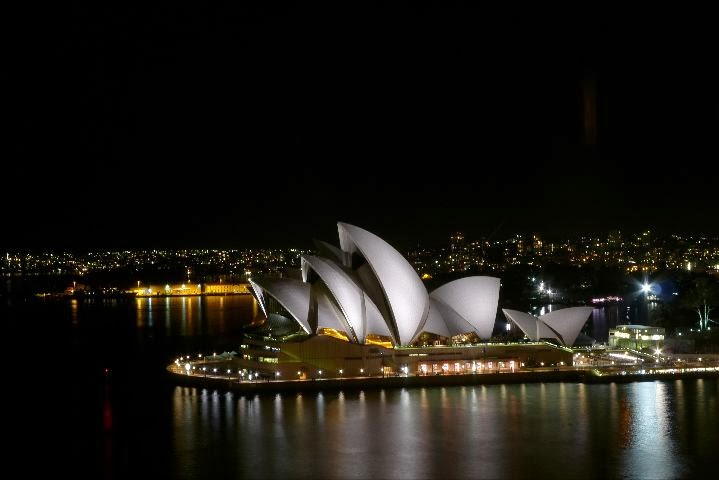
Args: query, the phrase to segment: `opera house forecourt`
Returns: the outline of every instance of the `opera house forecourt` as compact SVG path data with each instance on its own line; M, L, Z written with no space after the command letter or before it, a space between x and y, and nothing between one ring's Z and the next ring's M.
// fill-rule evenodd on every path
M317 242L317 254L301 257L301 278L250 278L251 289L267 319L267 332L262 338L245 340L239 351L186 363L178 359L173 368L191 376L226 376L241 382L246 379L299 380L363 377L426 376L459 374L516 372L531 366L549 366L572 365L573 352L569 349L591 313L591 307L566 308L538 317L511 310L503 310L506 318L517 325L530 340L520 343L490 343L498 309L500 278L484 276L472 276L449 282L430 292L407 260L387 242L367 230L345 223L338 223L339 247L323 242Z

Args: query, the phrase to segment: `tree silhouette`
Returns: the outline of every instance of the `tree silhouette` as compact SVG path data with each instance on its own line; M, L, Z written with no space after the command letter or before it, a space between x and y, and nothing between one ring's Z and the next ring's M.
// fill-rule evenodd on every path
M710 318L711 311L719 305L719 283L716 279L705 276L700 276L693 280L689 289L686 293L682 295L682 304L686 307L693 309L698 314L699 326L700 331L705 331L709 329L711 323L718 323Z

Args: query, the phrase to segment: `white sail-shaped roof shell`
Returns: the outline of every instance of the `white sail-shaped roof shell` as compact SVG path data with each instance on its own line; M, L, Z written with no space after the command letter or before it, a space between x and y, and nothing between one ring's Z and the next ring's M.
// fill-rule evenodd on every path
M563 338L555 331L541 320L541 316L536 322L537 328L537 336L539 340L544 339L555 339L561 344L565 343Z
M431 308L435 308L440 313L449 333L449 336L453 336L474 331L476 332L476 329L462 316L450 306L439 300L430 297Z
M415 270L400 253L379 237L361 228L340 222L338 226L341 247L343 251L350 253L359 251L368 263L381 287L388 304L392 323L400 337L396 339L401 346L408 344L416 331L417 327L425 322L429 308L429 297L425 288Z
M302 256L302 263L303 279L307 281L309 267L315 272L325 284L333 296L346 320L354 332L359 343L364 343L367 332L371 333L390 336L390 332L377 307L361 288L352 279L344 270L332 261L313 256Z
M583 326L586 322L593 309L592 307L571 307L569 308L559 309L539 317L515 310L503 309L503 312L507 318L516 324L533 342L543 338L553 338L567 346L572 346L576 340Z
M321 257L325 257L341 265L345 265L345 260L346 254L339 248L327 242L320 240L314 240L314 242L317 247L319 256Z
M315 298L317 305L317 325L315 331L325 328L329 328L344 332L347 334L348 338L352 340L352 336L350 332L350 327L346 319L336 303L332 301L325 295L320 295ZM311 329L313 326L313 320L307 318Z
M539 338L538 331L537 317L533 315L523 312L509 309L502 309L502 311L506 317L520 328L531 341L538 341Z
M540 320L561 335L564 344L568 346L572 346L576 340L582 328L591 314L593 309L592 307L571 307L553 311L539 317Z
M308 317L310 298L310 285L297 280L285 278L251 278L249 281L259 300L264 313L267 317L267 312L264 304L265 300L265 293L276 299L293 317L300 325L306 333L313 333L308 322Z
M450 337L451 335L450 331L438 306L438 302L430 298L430 304L427 318L423 326L417 330L412 341L413 343L423 331L446 337Z
M491 337L495 323L499 298L500 279L495 277L481 276L472 276L449 282L430 293L430 298L439 300L451 308L473 327L480 338L487 339Z

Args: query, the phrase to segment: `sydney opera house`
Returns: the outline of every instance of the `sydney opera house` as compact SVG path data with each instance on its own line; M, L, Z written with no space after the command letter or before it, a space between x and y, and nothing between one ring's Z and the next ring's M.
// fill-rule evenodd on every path
M505 317L525 333L528 341L520 343L490 343L498 312L500 278L474 275L450 282L430 292L408 261L395 249L376 235L356 226L338 222L339 247L318 241L317 255L302 256L301 278L250 278L250 286L269 324L276 326L276 332L300 332L278 343L256 342L243 346L243 357L263 365L264 374L297 378L397 374L441 374L483 371L514 371L530 364L571 364L572 351L566 348L572 345L592 310L585 307L561 309L539 317L512 310L503 310Z

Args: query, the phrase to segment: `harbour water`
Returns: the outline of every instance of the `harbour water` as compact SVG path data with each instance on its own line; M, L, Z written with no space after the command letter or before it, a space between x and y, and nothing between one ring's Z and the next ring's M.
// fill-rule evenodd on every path
M235 347L256 308L251 297L196 297L94 302L28 302L1 307L7 338L18 338L24 352L10 355L28 370L44 364L42 373L7 393L19 428L10 432L19 451L36 461L22 462L28 477L40 468L97 478L471 478L693 478L709 476L715 466L715 449L719 441L719 383L715 380L684 380L591 385L560 383L317 392L244 396L236 393L176 386L165 379L164 364L175 355Z

